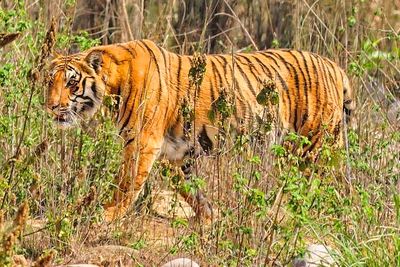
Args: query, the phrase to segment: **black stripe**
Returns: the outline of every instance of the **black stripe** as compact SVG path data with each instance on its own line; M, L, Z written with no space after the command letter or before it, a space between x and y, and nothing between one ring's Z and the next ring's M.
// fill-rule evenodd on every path
M311 84L307 81L306 76L304 73L297 56L292 52L294 51L288 51L288 52L295 60L302 76L304 81L304 86L303 88L304 96L302 97L298 96L298 98L302 98L304 97L306 100L306 105L301 108L305 111L305 112L302 117L301 121L301 125L299 125L299 130L304 125L308 117L308 106L309 102L308 97L308 88L310 88ZM303 56L303 60L305 63L305 60ZM308 78L310 78L309 75ZM299 53L302 55L300 52Z
M327 85L327 80L325 76L325 71L323 67L323 61L322 64L319 56L316 57L316 58L318 66L321 71L319 72L321 75L323 84L324 96L321 100L323 100L324 102L321 101L321 107L320 105L321 115L321 120L323 119L323 115L326 109L325 109L327 97L327 90L330 88L327 88L328 84Z
M66 68L67 70L75 72L77 75L81 75L80 71L73 66L68 64L65 66L65 70Z
M129 122L133 112L135 105L135 99L137 99L137 95L139 91L138 88L135 93L134 99L129 111L129 114L125 120L120 130L119 134L121 135L122 132L125 128ZM132 84L132 77L130 74L128 82L129 85ZM123 116L122 115L121 120L125 114L127 107L125 107L125 110ZM128 100L125 105L128 105L129 103L129 98ZM130 88L130 93L132 90L132 88ZM130 94L131 96L131 93Z
M157 99L157 103L154 110L152 118L150 120L151 124L155 122L154 118L157 113L161 99L162 92L163 90L161 80L161 70L154 52L143 40L139 40L140 43L145 46L145 47L151 55L156 66L158 74L159 84ZM160 47L156 46L161 52L164 60L164 68L166 71L166 60L165 55L163 51ZM145 83L144 86L146 85Z
M252 74L254 78L258 83L261 87L262 83L262 78L263 74L258 72L256 68L254 66L252 61L244 55L242 54L237 54L237 56L238 56L245 59L247 63L248 64L240 62L243 64L249 66L250 73ZM253 68L257 72L257 76L253 71ZM258 94L258 91L260 90L257 90L256 94ZM252 112L252 109L251 110Z
M165 71L166 72L168 71L167 64L167 60L165 52L165 50L158 46L155 46L158 48L162 55L164 63Z
M91 86L91 89L93 93L95 98L100 99L100 98L97 93L98 93L97 91L96 82L93 82Z
M316 99L316 106L314 110L313 119L314 120L315 120L317 111L321 109L321 101L319 96L320 84L319 71L316 66L314 61L315 57L312 55L310 55L310 60L312 64L312 69L313 67L315 78L315 91L314 96Z
M222 86L223 87L221 76L217 69L217 67L215 63L210 56L211 66L211 70L213 75L213 79L215 80L217 87L217 95L218 93ZM214 85L211 80L210 85L210 97L211 103L214 103L215 99ZM217 74L219 79L218 81L217 79ZM219 83L219 88L218 86Z
M83 93L81 94L84 94L86 87L86 81L88 77L85 77L82 82Z
M119 114L122 114L119 118L117 121L117 124L119 124L124 117L125 116L125 112L126 112L129 101L131 94L132 90L129 90L129 94L127 99L128 100L124 101L122 108L123 106L123 109L122 113L120 111Z
M291 101L289 89L288 85L287 85L285 80L283 80L282 76L278 75L277 74L278 79L281 84L281 85L286 89L282 92L286 94L288 100L289 116L289 121L292 116L291 109L292 104L291 104L292 102Z
M243 119L244 120L246 120L246 111L251 108L250 106L246 106L246 104L244 101L244 97L235 75L233 67L233 62L232 60L232 65L228 64L228 63L227 59L223 56L219 57L224 61L224 65L223 63L224 69L224 74L225 80L227 84L231 84L232 82L232 81L228 80L228 71L227 73L228 68L229 68L231 75L230 75L233 80L233 82L232 86L229 86L235 89L236 89L239 94L240 97L235 97L239 102L241 110L242 110L243 114L242 113ZM239 123L239 120L237 112L235 114L235 118ZM236 104L235 102L235 106L239 106Z
M226 59L223 55L215 55L214 57L217 61L222 67L223 73L223 75L218 74L218 75L220 79L221 86L225 86L227 89L228 90L233 92L231 82L232 81L227 79L227 73L226 68L228 63ZM234 114L235 120L239 123L238 111L237 108L234 108ZM234 94L235 98L235 107L237 106L236 103L237 98L236 94ZM224 77L226 79L223 80L222 76L223 78Z
M128 88L129 92L128 96L124 102L122 108L123 106L123 110L121 114L122 114L120 118L118 119L117 124L119 124L124 117L127 107L128 104L131 96L132 90L133 89L129 86ZM130 78L131 74L128 75L130 75L129 78L129 82L131 78L131 76Z
M181 76L182 62L182 58L180 55L176 55L178 58L178 67L176 80L177 80L176 84L177 84L176 92L176 96L174 108L174 111L178 111L178 115L176 116L176 120L172 126L171 129L174 129L177 125L179 123L180 117L179 113L179 109L178 105L180 101L180 97L179 93L181 90Z
M223 75L219 78L221 78L221 84L223 83L222 78L223 77L224 77L224 81L226 85L226 87L231 87L231 81L227 79L229 78L226 76L228 76L227 71L228 63L225 57L220 55L216 55L215 57L219 63L223 68Z
M272 74L265 64L258 58L256 54L250 54L251 58L255 60L261 67L265 73L269 78L272 78Z
M254 97L256 97L256 92L251 83L248 77L247 78L247 73L245 73L243 69L240 65L240 64L244 64L239 61L238 58L236 62L235 57L237 57L237 55L234 55L234 62L237 64L235 64L237 67L242 77L243 77L247 84L247 86L250 90Z
M154 63L155 63L158 74L159 84L160 91L159 89L158 103L160 101L161 97L162 86L161 79L161 74L160 67L156 59L155 53L154 52L143 40L139 40L140 43L146 48L153 58Z
M176 55L178 58L178 67L176 81L177 81L176 85L177 83L177 90L178 88L177 92L179 92L180 88L180 84L181 82L180 78L181 74L181 68L182 60L180 55Z
M136 55L135 51L132 50L129 46L129 45L126 46L121 44L117 44L117 46L123 49L129 53L132 57L133 58L137 57L136 56Z
M321 57L322 62L322 66L326 75L327 84L329 88L329 95L332 95L334 92L336 95L336 88L335 83L332 76L330 71L326 63L326 61L325 59ZM326 100L328 101L328 97ZM331 100L330 98L329 100Z
M314 133L313 136L310 141L311 141L311 144L306 151L303 151L303 156L305 156L306 152L309 151L313 151L316 145L319 141L321 137L322 133L320 127L321 125L319 124L318 128L315 129L318 129L317 132ZM315 136L315 140L313 142L312 140ZM318 136L319 135L321 136Z
M193 61L192 56L186 56L185 59L186 57L189 61L189 66L190 66L189 70L186 74L188 75L187 77L189 78L189 74L190 70L192 67ZM190 86L190 81L189 84L186 96L187 96L187 99L191 99L191 90L192 88Z
M286 67L290 67L292 71L291 70L291 75L293 75L295 83L296 91L297 89L297 94L294 98L298 98L300 94L300 87L299 80L296 69L295 69L293 65L285 60L280 54L277 54L271 51L267 51L267 53L270 53L276 56L283 62ZM298 126L298 115L299 111L298 109L298 105L297 101L294 101L295 108L294 111L294 121L293 126L295 131L298 132L299 127Z
M172 80L171 82L172 75L170 75L172 65L171 62L171 57L172 53L168 53L168 61L169 65L168 70L168 74L167 78L168 82L167 89L171 88L172 90L171 84ZM168 90L166 95L167 95L166 103L168 103L167 108L165 109L167 109L164 113L164 122L168 121L167 120L167 117L169 113L169 109L170 105L169 106L170 100L170 94L173 93L169 90ZM167 69L166 62L165 64L165 69ZM156 112L156 110L154 113L155 116ZM161 91L161 88L160 89ZM176 93L177 95L177 92ZM153 117L154 119L154 116Z
M263 53L260 53L258 54L264 57L268 60L273 60L276 66L275 68L272 64L265 65L267 68L267 66L271 67L274 71L276 76L279 76L279 80L284 81L284 88L287 90L289 90L289 88L286 83L282 76L280 75L280 71L276 68L277 66L280 70L280 66L277 62L275 58L271 55L267 55ZM285 67L289 72L291 75L290 69L285 65L284 65Z
M165 81L167 84L167 88L170 88L170 81L171 83L170 76L170 66L167 66L167 61L166 57L165 50L160 47L157 44L156 46L161 53L162 55L164 66L164 70L166 77L165 76ZM158 96L158 103L159 103L161 99L161 94L162 88L160 85L160 88Z
M272 60L279 69L280 67L280 66L278 62L273 55L269 54L272 52L269 50L265 50L267 51L259 52L257 53L265 57L270 60Z
M240 96L242 97L238 98L241 109L243 113L242 116L245 121L246 119L247 110L249 110L251 109L251 106L245 100L245 99L240 91L240 89L237 79L236 81L236 77L234 77L234 84L236 88L238 88Z
M292 120L292 115L293 115L291 111L292 101L289 88L285 80L280 74L280 71L272 64L264 64L258 57L259 55L267 59L268 60L273 60L278 68L280 68L275 59L271 56L262 53L258 53L254 55L254 57L263 67L267 69L269 75L270 75L271 79L276 79L276 76L282 86L284 90L281 92L286 96L288 101L287 104L286 108L288 109L289 118L289 122L293 121ZM274 72L274 74L272 74L268 67L272 68ZM286 65L285 67L289 72L290 74L290 71Z
M86 85L86 80L90 77L85 77L82 82L82 93L80 95L74 94L74 96L79 97L83 97L85 95Z
M307 60L304 53L302 51L298 51L300 54L303 61L305 67L308 80L310 89L311 89L312 85L312 83L310 73L310 69L307 63ZM308 101L307 102L308 104Z
M241 63L248 66L250 70L250 71L254 77L257 81L257 82L261 83L262 81L260 76L263 75L254 67L254 63L246 56L248 55L241 54L237 54L238 57L246 60L247 64L245 63Z
M115 109L117 113L116 115L117 120L119 115L120 109L119 111L120 107L120 101L122 97L120 94L121 94L121 86L119 86L117 90L116 97L116 106L114 110L115 112Z
M135 138L130 138L130 140L129 138L127 142L125 142L124 148L128 146L129 144L135 140Z
M83 104L91 108L93 108L94 104L94 102L92 101L85 101Z
M325 59L325 63L326 62L331 66L331 70L330 71L327 65L327 68L328 74L331 81L332 81L333 89L334 92L337 100L339 99L338 85L337 81L338 81L336 74L336 67L329 61L331 60ZM332 70L335 74L336 79L332 77Z

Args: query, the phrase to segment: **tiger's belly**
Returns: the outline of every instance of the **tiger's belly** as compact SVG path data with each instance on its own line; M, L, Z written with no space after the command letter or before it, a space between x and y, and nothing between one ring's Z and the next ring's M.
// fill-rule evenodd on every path
M190 142L180 137L174 137L168 134L164 137L164 141L161 147L160 153L159 155L159 159L166 159L172 162L180 162L186 157L190 155L191 147Z
M199 126L194 133L197 137L195 140L186 137L181 133L177 135L172 134L173 130L164 136L164 140L159 153L159 159L166 159L177 164L181 163L186 158L198 156L202 154L211 154L213 149L215 145L213 141L218 132L218 128L208 124L204 124Z

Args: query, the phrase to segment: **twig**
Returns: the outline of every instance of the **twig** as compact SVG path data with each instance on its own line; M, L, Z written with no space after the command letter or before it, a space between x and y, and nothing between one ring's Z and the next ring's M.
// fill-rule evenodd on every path
M24 118L22 130L15 152L13 156L9 162L11 166L10 174L8 178L7 184L10 184L14 176L15 170L15 164L20 155L22 144L25 137L26 129L28 121L30 111L32 103L33 96L36 90L36 84L39 79L41 72L45 64L45 59L48 58L51 53L55 43L56 23L53 16L51 24L48 30L43 44L41 50L41 52L35 60L34 67L30 71L28 75L29 79L31 82L31 88L27 108L24 114ZM3 197L0 209L3 209L6 201L7 201L10 188L8 188L5 193Z
M259 50L258 47L252 38L250 34L245 27L234 11L226 0L224 0L225 3L229 9L235 19L240 25L247 36L255 49L258 50Z
M0 48L15 40L20 34L21 33L10 33L8 34L0 33Z
M120 19L122 31L122 36L120 37L127 37L122 40L123 41L129 41L134 39L133 36L129 22L128 14L127 13L125 0L120 0Z

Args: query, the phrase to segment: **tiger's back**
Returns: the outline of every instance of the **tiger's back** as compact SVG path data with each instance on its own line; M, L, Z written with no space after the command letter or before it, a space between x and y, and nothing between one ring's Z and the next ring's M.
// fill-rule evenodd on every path
M274 82L279 96L278 114L280 131L292 131L309 138L312 143L305 150L313 150L319 147L325 134L330 134L335 138L337 143L341 143L341 129L344 109L352 110L354 106L352 99L352 92L346 75L342 69L328 59L309 52L290 50L272 50L250 53L242 53L211 55L205 57L205 72L200 86L190 85L189 71L193 66L193 57L174 54L160 48L151 42L139 41L139 46L153 58L157 65L154 75L166 84L161 83L153 85L161 96L150 105L163 108L156 108L153 117L161 118L163 114L166 124L164 128L165 141L161 152L162 156L172 160L177 160L187 154L193 146L186 142L185 120L180 111L184 100L189 102L195 112L192 131L196 134L203 150L211 150L218 130L214 122L210 121L210 111L220 95L222 89L232 96L235 111L230 120L230 124L237 129L251 126L257 116L261 118L264 107L257 103L256 98L266 81L270 80ZM159 83L156 77L153 83ZM160 116L154 115L158 112Z

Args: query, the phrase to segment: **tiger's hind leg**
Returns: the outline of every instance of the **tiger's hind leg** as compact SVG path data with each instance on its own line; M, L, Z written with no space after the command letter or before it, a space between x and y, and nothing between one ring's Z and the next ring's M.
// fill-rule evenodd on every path
M194 183L192 172L195 158L203 154L207 154L212 151L213 144L207 132L206 126L203 126L197 131L198 135L195 145L191 141L191 140L184 136L179 128L175 133L173 129L166 135L160 158L164 157L167 161L168 160L180 169L178 170L179 176L183 182L178 185L178 191L184 199L192 208L198 218L209 220L212 218L212 206L201 191L197 187Z
M179 191L180 194L185 200L192 208L199 219L208 221L212 219L213 215L212 205L211 204L200 189L195 189L195 193L191 190L187 191L185 186L180 186ZM181 169L185 179L184 183L190 183L192 176L193 166L193 162L194 161L190 160L181 166Z

